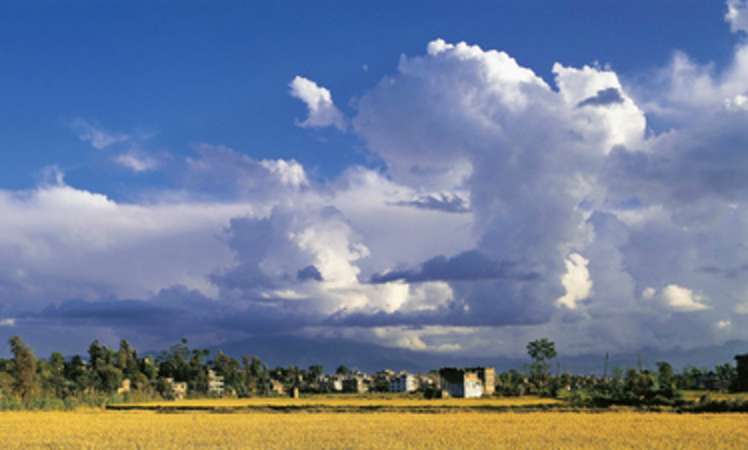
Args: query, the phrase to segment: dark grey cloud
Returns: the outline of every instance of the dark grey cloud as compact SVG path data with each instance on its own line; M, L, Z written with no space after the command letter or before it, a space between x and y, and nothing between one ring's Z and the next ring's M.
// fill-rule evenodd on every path
M468 201L459 195L443 193L431 193L420 196L415 199L408 201L401 201L394 204L400 206L413 207L423 209L455 213L466 213L472 211Z
M321 325L329 327L414 327L418 328L432 326L477 327L495 327L513 325L537 325L545 323L549 320L551 309L530 308L508 299L502 299L501 294L494 297L474 298L470 302L462 301L453 303L447 307L432 311L394 312L358 313L334 315L326 319ZM490 307L480 307L474 310L464 307L471 305L479 305L479 302L490 303Z
M113 299L91 300L70 299L57 304L51 304L37 312L27 312L19 314L20 319L28 321L116 327L149 328L154 327L163 331L167 328L179 328L193 326L208 316L216 317L226 312L226 306L208 298L196 291L180 286L176 286L163 290L148 299Z
M310 265L298 271L297 276L298 281L307 281L311 280L320 282L324 280L320 272L314 265Z
M149 299L69 300L50 305L40 310L13 314L17 326L7 327L4 331L25 334L25 330L74 330L88 340L120 336L142 346L164 347L182 337L198 337L202 342L207 343L258 335L269 335L294 332L305 326L321 324L322 320L305 310L303 305L297 302L279 307L278 301L253 302L239 304L207 298L198 292L179 286L163 290ZM53 342L46 342L41 351L58 350ZM100 336L100 330L105 328L111 331L105 336Z
M748 274L748 263L747 263L736 266L730 267L722 267L714 265L706 265L701 267L700 271L707 274L712 275L723 277L729 279L737 279Z
M589 106L605 106L613 104L619 104L624 102L624 99L620 91L616 88L611 87L603 90L599 90L596 95L583 100L577 104L578 108Z
M115 300L99 301L67 300L58 305L51 305L43 309L40 313L27 316L26 319L42 319L56 321L87 323L94 323L98 325L105 325L164 324L179 318L184 314L181 310L141 300Z
M263 257L271 250L272 240L268 238L273 234L273 225L269 219L236 218L231 220L225 234L227 244L235 253L238 264L230 269L210 276L211 281L222 289L227 290L250 290L259 286L268 287L272 286L272 281L258 268Z
M496 261L477 250L469 250L449 258L443 255L438 256L426 261L417 268L413 269L398 270L372 275L371 283L380 284L395 281L415 282L438 281L469 281L499 279L512 279L526 281L531 281L539 278L539 274L534 272L525 272L518 270L517 264L505 261Z

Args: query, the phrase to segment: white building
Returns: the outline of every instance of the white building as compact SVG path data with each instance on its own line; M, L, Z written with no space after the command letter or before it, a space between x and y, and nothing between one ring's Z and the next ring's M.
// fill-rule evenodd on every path
M391 380L389 389L391 393L392 392L408 393L416 391L418 388L418 384L416 378L410 374L404 373L396 376Z
M209 368L208 373L208 394L216 396L222 396L224 393L224 377L217 375L215 371Z
M466 398L477 398L482 397L484 390L483 382L477 372L473 370L450 368L445 368L440 370L440 374L442 381L442 389L446 390L451 397Z

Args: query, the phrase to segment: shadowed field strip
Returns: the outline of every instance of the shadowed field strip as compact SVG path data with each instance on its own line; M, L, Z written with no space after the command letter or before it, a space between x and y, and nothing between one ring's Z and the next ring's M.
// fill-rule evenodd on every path
M131 403L110 405L106 408L111 410L130 411L135 410L169 412L199 411L204 412L315 412L348 413L392 412L433 413L466 411L487 412L503 412L514 409L537 409L563 405L558 400L536 397L473 399L443 399L435 400L392 398L336 398L313 397L301 399L271 398L200 400L186 400L174 402L161 402Z
M411 449L562 448L739 449L748 448L748 416L736 414L708 415L689 415L622 412L593 414L569 413L484 414L465 412L434 415L412 414L237 414L221 415L200 413L158 414L151 412L26 412L0 413L0 433L4 449L48 448L59 449L96 448L187 449L193 448L248 449Z

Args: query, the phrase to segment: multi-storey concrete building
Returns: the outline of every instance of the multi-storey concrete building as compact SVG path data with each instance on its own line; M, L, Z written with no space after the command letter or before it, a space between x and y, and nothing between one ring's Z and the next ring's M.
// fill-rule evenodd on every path
M402 373L393 377L390 382L390 392L394 392L405 393L415 392L418 388L418 383L416 377L410 374L406 373Z
M473 370L456 368L444 368L439 371L441 379L441 388L445 391L452 397L467 398L477 398L483 396L483 384L477 372Z
M368 392L369 388L367 381L364 377L360 376L352 376L342 381L343 392L350 393L363 393Z
M210 369L208 371L208 394L215 396L223 396L225 390L224 381L224 377L218 375L214 370Z
M475 367L477 368L465 369L476 372L481 381L483 385L483 395L491 395L495 394L496 380L495 368L483 367Z

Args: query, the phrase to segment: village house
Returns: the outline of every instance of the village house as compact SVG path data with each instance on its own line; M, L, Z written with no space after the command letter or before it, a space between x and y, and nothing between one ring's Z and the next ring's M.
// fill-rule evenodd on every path
M475 367L477 368L467 369L468 370L475 371L480 379L483 385L483 394L489 396L495 394L496 382L496 373L494 368L484 367Z
M332 376L330 377L325 377L320 383L320 389L324 392L334 393L343 391L343 378L336 376Z
M171 387L171 390L175 400L183 400L187 395L188 390L188 386L186 382L175 382L173 378L169 377L164 379L167 384Z
M418 383L416 377L410 374L406 373L402 373L391 378L389 389L390 392L404 393L408 393L415 392L418 388Z
M208 391L209 395L218 396L218 397L223 396L224 392L224 377L218 375L214 370L210 369L208 371Z
M348 393L364 393L368 392L369 388L367 381L363 376L355 375L343 380L342 384L343 392Z
M285 395L286 393L285 385L280 381L272 378L271 383L271 392L278 395Z
M382 392L386 392L390 391L390 385L392 381L396 376L396 374L393 370L389 369L385 369L377 372L373 375L371 381L370 390L375 391Z
M122 395L130 392L131 390L131 382L128 378L124 378L126 379L123 379L120 386L117 390L117 395Z
M418 385L419 389L432 388L436 388L439 384L439 374L435 372L431 372L426 374L420 374L416 376L416 381Z
M476 372L464 369L454 368L444 368L439 371L441 379L441 385L443 390L451 397L466 398L480 398L483 394L483 384Z
M450 397L471 398L477 398L486 395L492 395L495 391L495 369L491 368L477 367L475 368L444 368L439 371L441 379L441 387Z

